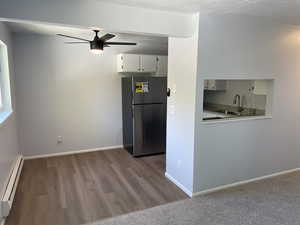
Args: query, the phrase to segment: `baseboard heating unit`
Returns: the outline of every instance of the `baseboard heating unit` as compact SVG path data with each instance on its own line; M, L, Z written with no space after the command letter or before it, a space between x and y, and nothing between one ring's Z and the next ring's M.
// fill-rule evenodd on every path
M23 164L23 158L20 154L17 159L15 163L11 173L5 189L4 194L0 202L0 221L8 216L12 206L14 199L16 191L20 176Z

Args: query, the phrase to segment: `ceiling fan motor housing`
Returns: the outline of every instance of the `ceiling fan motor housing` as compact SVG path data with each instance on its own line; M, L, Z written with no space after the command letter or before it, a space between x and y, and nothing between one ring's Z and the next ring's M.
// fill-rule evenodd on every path
M90 42L90 49L93 50L94 49L99 50L103 50L104 46L104 42L100 40L94 41L96 40Z

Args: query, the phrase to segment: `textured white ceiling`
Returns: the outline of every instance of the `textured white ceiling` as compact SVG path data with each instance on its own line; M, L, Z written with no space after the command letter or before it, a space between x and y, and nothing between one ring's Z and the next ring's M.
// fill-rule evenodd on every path
M138 46L116 46L109 48L117 50L115 52L133 53L156 54L161 54L165 55L168 51L168 38L166 37L151 36L131 34L110 32L108 31L101 31L99 36L103 35L107 33L112 33L117 36L110 41L115 41L136 42ZM84 28L79 28L60 26L46 24L22 22L5 22L13 33L17 35L28 34L34 34L47 35L53 36L57 34L62 34L84 38L90 40L92 40L95 34L92 31L92 29ZM62 42L73 41L77 41L69 38L57 37L61 38Z
M277 20L283 23L300 24L300 0L97 0L97 1L141 7L158 9L165 10L171 10L188 13L195 12L199 12L230 13L246 14L256 16L262 16Z

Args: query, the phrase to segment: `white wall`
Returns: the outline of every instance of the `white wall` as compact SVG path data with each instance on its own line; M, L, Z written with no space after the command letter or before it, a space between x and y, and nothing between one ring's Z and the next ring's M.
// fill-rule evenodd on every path
M196 97L197 60L198 48L198 32L196 32L194 36L189 38L169 38L168 65L168 85L172 91L171 96L168 100L167 118L167 150L166 173L183 186L189 192L193 192L193 172L194 166L193 162L194 158L194 136Z
M117 71L117 60L116 53L111 51L113 48L105 50L102 55L95 55L90 52L88 45L65 45L62 39L50 36L18 34L14 39L16 68L16 83L20 142L23 153L27 156L65 152L68 151L122 145L121 82L121 78ZM57 136L63 136L63 144L57 144Z
M197 97L196 136L195 165L195 173L194 192L200 191L218 186L265 175L281 171L299 167L300 163L299 135L300 131L300 109L299 104L300 94L299 90L300 86L300 28L285 25L275 24L262 18L258 18L246 16L212 15L201 15L200 20L199 45L199 67ZM205 125L200 123L203 94L203 79L212 77L223 79L230 78L257 78L268 77L275 78L272 119L245 121Z
M16 117L14 112L3 124L0 124L0 197L2 196L12 166L14 161L15 161L16 157L19 153L17 134L16 123ZM7 45L9 57L11 86L12 89L14 88L13 82L14 78L14 71L12 58L11 39L10 34L6 27L0 22L0 40L4 42ZM14 104L14 92L12 91L13 102ZM16 106L13 104L13 109ZM0 220L1 222L1 217Z
M0 13L0 17L4 18L24 20L45 22L50 23L81 26L86 27L97 27L106 30L117 32L130 32L161 35L168 36L189 36L193 34L195 30L195 19L193 15L185 14L176 12L172 12L150 9L146 9L126 6L113 4L103 3L97 0L54 0L50 1L30 0L25 1L13 0L1 2Z

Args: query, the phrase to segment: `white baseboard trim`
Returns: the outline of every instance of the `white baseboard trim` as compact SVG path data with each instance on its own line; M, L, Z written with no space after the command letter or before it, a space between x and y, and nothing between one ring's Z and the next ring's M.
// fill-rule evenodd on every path
M166 172L165 173L165 177L166 177L173 183L178 187L190 197L193 197L193 193L189 190L183 185L170 175Z
M11 174L12 174L17 163L20 158L24 159L24 157L20 154L18 155L17 155L14 161L11 166L10 170L6 179L4 183L4 187L2 191L1 189L0 196L0 200L3 199L5 192L10 180ZM2 225L1 222L0 225Z
M5 186L5 190L3 195L0 200L0 217L1 225L5 223L5 219L7 215L8 216L13 204L19 181L23 167L23 157L22 155L18 155L13 165L13 169L9 175L8 183Z
M272 178L275 177L291 173L300 171L300 168L294 168L296 169L292 169L279 172L268 175L263 176L251 179L233 183L231 184L224 185L213 188L198 192L192 194L192 197L209 194L215 192L216 192L234 187L235 187L243 185L250 183L259 181Z
M78 154L92 152L108 150L123 148L123 145L120 145L116 146L110 146L97 148L91 149L78 150L65 152L56 153L46 154L30 156L24 156L24 160L35 159L41 158L45 158L59 156L70 155L74 154Z

